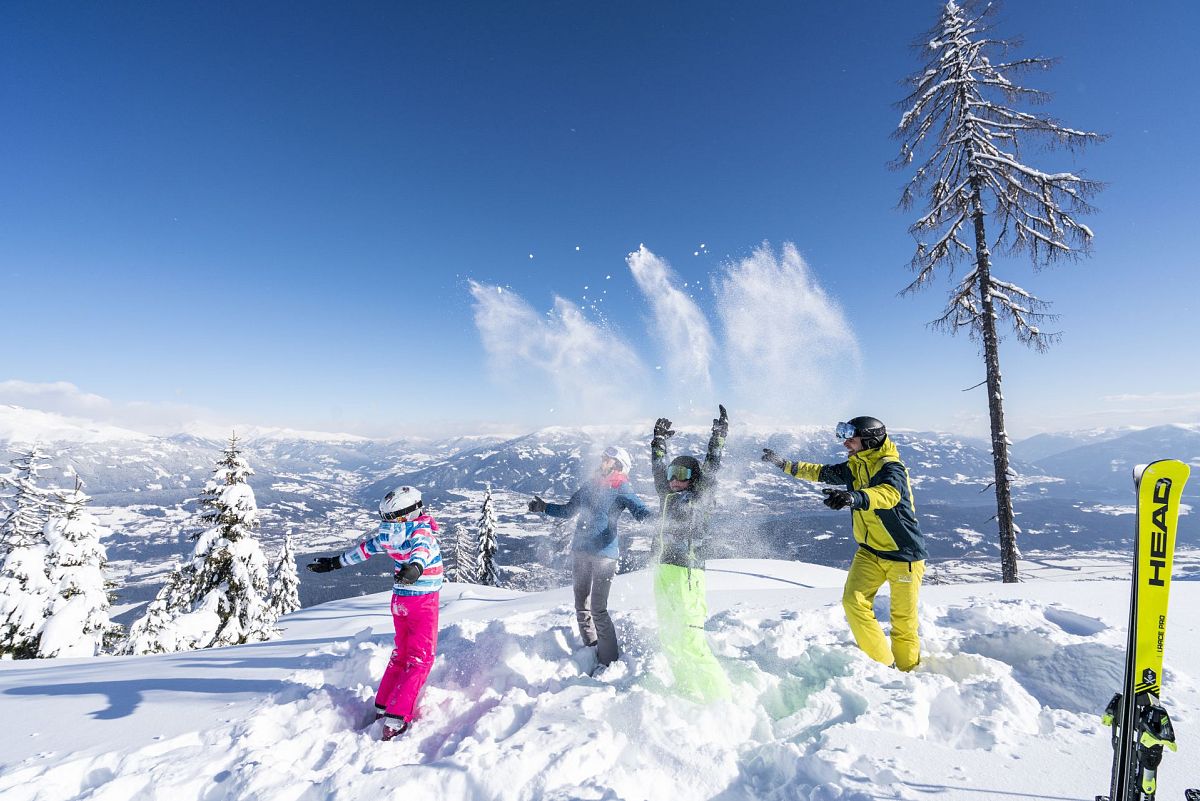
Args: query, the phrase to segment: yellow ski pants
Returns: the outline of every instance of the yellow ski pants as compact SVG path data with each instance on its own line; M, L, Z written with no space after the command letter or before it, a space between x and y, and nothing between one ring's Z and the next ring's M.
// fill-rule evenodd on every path
M704 628L707 618L704 569L692 569L664 563L658 567L654 586L661 645L675 679L675 689L682 695L696 701L708 702L730 698L730 686L723 669L710 650Z
M925 569L925 561L901 562L883 559L860 547L853 559L847 578L842 599L847 620L858 645L869 657L886 665L894 664L901 671L911 671L920 661L920 648L917 611L919 590ZM874 614L874 598L885 582L889 584L891 596L891 645Z

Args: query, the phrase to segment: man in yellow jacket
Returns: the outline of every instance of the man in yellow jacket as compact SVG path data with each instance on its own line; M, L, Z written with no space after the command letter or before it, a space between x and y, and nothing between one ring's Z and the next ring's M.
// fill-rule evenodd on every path
M850 568L843 594L843 607L858 646L871 658L904 671L912 670L920 661L917 612L918 596L927 557L923 535L918 524L908 473L882 422L872 417L857 417L837 425L836 434L850 454L846 462L828 465L787 461L765 447L762 460L775 465L791 476L809 481L843 485L846 489L824 489L826 506L834 510L852 509L853 532L858 548ZM891 591L891 640L890 644L873 612L874 597L886 581Z

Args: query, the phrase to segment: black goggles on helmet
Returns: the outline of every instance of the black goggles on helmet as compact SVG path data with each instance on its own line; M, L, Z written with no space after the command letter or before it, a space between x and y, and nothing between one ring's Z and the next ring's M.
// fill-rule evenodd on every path
M847 422L838 422L835 431L836 438L839 440L846 440L855 437L857 433L855 426Z
M683 465L676 465L668 468L668 480L689 481L692 479L693 472L691 468Z
M415 513L423 507L423 503L419 501L409 507L388 513L380 512L381 519L386 522L392 522L401 520Z

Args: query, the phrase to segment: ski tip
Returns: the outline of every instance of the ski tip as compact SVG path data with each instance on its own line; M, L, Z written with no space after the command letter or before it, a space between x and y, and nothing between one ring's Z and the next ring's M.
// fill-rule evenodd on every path
M1148 462L1145 464L1138 464L1133 467L1132 476L1134 483L1139 483L1143 473L1149 466Z

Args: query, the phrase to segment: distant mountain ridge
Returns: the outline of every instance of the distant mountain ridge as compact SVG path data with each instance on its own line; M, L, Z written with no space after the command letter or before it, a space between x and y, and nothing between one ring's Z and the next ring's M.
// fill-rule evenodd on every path
M595 468L601 450L610 443L625 446L635 459L630 478L635 490L651 504L655 495L649 469L648 432L627 427L551 427L512 437L482 436L380 440L263 428L238 438L255 473L251 480L261 512L260 536L271 550L291 528L302 553L340 549L375 526L375 504L386 490L403 483L420 487L446 529L474 525L485 490L493 491L503 539L501 559L512 579L537 587L569 537L571 528L524 510L532 494L564 501ZM193 504L227 440L190 433L130 436L81 421L56 421L42 413L0 408L0 449L19 450L21 420L36 434L66 433L66 438L41 441L55 465L46 483L66 487L78 473L114 533L108 542L110 557L130 573L152 579L188 548L195 525ZM1170 456L1200 467L1200 427L1182 426L1037 437L1013 447L1014 495L1023 550L1068 552L1116 546L1128 539L1132 465ZM730 434L720 476L718 514L728 531L729 555L799 558L840 567L850 556L846 515L824 509L818 486L795 480L761 462L761 448L769 447L790 458L827 464L844 460L846 452L825 428L801 426L775 430L735 425ZM896 431L892 434L910 471L919 514L935 558L993 558L996 554L991 455L985 443L947 433ZM673 453L703 454L708 430L684 427L669 443ZM653 527L623 524L631 549L647 555ZM1200 475L1191 482L1184 500L1200 505ZM1200 539L1185 526L1180 538Z

